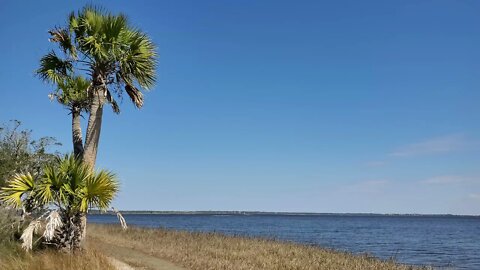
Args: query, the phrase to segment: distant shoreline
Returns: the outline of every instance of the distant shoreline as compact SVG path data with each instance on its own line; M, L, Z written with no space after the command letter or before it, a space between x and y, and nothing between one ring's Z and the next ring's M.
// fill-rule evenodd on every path
M480 218L480 215L467 215L445 214L390 214L368 213L326 213L304 212L281 212L247 211L161 211L139 210L126 210L124 211L120 210L121 213L125 215L145 214L158 215L234 215L243 216L256 215L289 216L341 216L356 217L354 216L363 217L385 217L389 216L396 217L469 217ZM116 213L112 211L103 212L99 210L91 210L88 214L100 215L104 214L109 215Z

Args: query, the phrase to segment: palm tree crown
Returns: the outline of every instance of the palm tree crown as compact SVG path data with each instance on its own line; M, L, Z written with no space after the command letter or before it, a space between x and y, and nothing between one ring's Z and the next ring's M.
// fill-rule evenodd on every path
M98 8L87 7L76 14L72 13L69 17L68 27L70 32L74 34L72 39L62 38L58 40L71 40L76 46L65 46L69 48L75 47L80 54L82 59L78 61L86 65L86 69L94 83L94 88L90 91L101 89L107 92L107 99L112 99L109 86L113 84L116 95L121 95L123 88L136 107L140 108L143 104L143 96L139 89L149 89L155 83L156 53L154 44L145 33L129 25L127 18L123 14L113 15Z

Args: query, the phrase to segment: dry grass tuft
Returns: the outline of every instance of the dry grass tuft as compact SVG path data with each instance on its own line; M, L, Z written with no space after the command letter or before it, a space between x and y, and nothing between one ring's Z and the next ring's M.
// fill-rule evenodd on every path
M95 246L89 247L86 251L80 252L70 255L52 250L35 251L28 253L21 249L20 244L16 238L23 228L17 224L18 219L13 212L0 207L0 270L7 270L115 270L110 264L108 258L101 253L96 251ZM30 227L34 231L35 224Z
M355 256L347 253L333 251L321 248L269 240L238 237L233 237L210 233L193 233L159 229L138 228L134 227L125 232L118 226L90 224L89 229L90 242L97 240L114 245L132 248L150 255L170 261L192 270L237 269L235 270L258 269L287 270L285 269L308 270L321 269L325 270L352 269L392 270L423 269L416 267L401 265L391 261L383 261L367 256Z
M110 264L110 260L101 253L93 249L88 249L88 250L76 253L71 255L51 250L47 251L38 252L31 254L17 254L13 256L4 256L0 255L0 269L17 270L115 270Z

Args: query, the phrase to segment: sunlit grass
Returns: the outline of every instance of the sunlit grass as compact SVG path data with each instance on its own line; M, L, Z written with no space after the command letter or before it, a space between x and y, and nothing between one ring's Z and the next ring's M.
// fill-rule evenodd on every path
M18 218L9 211L0 208L0 269L3 270L111 270L115 269L109 263L109 259L96 249L94 243L85 250L72 254L68 254L49 249L38 250L31 252L26 252L20 248L20 242L15 239L19 229L18 224L14 221Z
M22 252L14 254L11 253L7 255L3 254L0 255L0 269L11 270L115 270L110 264L107 257L94 249L88 249L84 251L71 254L62 253L54 250L42 251L27 254Z
M195 233L158 229L132 227L127 231L123 231L119 226L90 224L89 229L90 241L101 241L109 244L132 248L153 256L167 260L192 270L219 269L234 269L238 270L255 269L265 269L280 270L293 269L304 270L322 269L327 270L332 269L368 269L389 270L422 269L422 268L398 264L392 261L383 261L366 255L360 256L315 247L269 240L240 237L234 237L211 233Z
M317 247L257 238L235 237L212 233L198 233L160 229L156 229L132 227L125 231L119 226L109 225L88 224L88 244L86 249L73 254L69 254L47 249L26 253L20 248L20 244L11 237L16 229L12 226L8 217L0 214L0 263L0 269L25 270L107 270L113 269L108 258L99 247L106 244L114 251L116 246L130 248L149 256L163 259L192 270L219 269L233 269L238 270L257 269L285 270L289 269L306 270L322 269L327 270L347 269L400 270L423 268L398 264L393 261L385 261L366 255L359 256Z

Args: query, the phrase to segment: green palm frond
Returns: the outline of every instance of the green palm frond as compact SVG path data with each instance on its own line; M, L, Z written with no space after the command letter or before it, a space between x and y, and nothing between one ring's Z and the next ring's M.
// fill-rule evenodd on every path
M34 179L30 173L25 174L16 174L7 184L7 186L0 189L0 200L13 207L17 208L21 207L22 203L22 197L27 194L33 192L35 187L35 183Z
M85 212L87 211L88 207L97 207L101 209L107 209L112 200L119 189L119 184L114 174L110 172L103 170L88 178L82 191L82 198L80 207L80 211Z
M137 107L143 106L143 96L140 90L147 90L154 85L156 78L156 63L157 55L155 46L149 37L141 31L129 25L127 18L123 14L113 15L95 7L88 6L76 14L72 14L69 19L69 28L75 35L75 40L78 45L79 50L91 60L89 67L92 69L91 74L100 73L106 76L105 81L109 78L115 78L110 83L114 82L126 91L130 98Z
M129 81L129 79L133 79L137 81L141 87L148 89L152 87L156 79L156 61L157 55L155 46L147 35L138 30L130 30L122 31L121 41L128 46L121 56L120 61L120 67L124 76L124 80Z
M41 58L40 63L40 68L36 72L39 77L46 82L57 83L63 80L68 73L72 71L73 67L71 61L67 60L63 60L57 56L55 52L53 51L46 55Z
M101 9L97 7L92 6L88 6L83 9L83 10L79 15L80 21L80 25L84 26L87 30L87 34L92 35L100 33L103 27L103 25L104 19L107 14Z
M88 95L88 89L91 83L88 80L81 76L67 76L61 81L57 83L57 90L51 95L56 98L59 103L68 107L76 107L82 110L87 110L89 102Z
M75 12L71 12L68 17L68 22L67 20L68 27L67 27L70 33L74 33L75 29L78 29L79 26L77 16L76 18Z
M91 173L89 168L83 164L80 164L80 165L73 168L72 169L69 173L69 181L70 179L69 185L72 190L76 193L78 189L82 187L87 180L91 177Z
M39 185L37 195L38 200L42 202L42 204L46 204L54 200L54 190L58 190L61 188L61 184L59 188L58 186L58 182L60 182L60 178L55 171L51 166L47 166L44 170L44 176L42 180L43 180Z
M106 14L108 15L103 15L102 27L101 31L104 33L104 40L114 46L117 42L117 40L123 30L124 31L128 26L128 24L126 16L122 14L116 15Z
M60 160L59 167L59 172L64 179L65 183L63 188L69 193L74 194L83 186L85 182L91 175L91 169L84 164L78 159L76 159L74 155L68 155L64 157L64 158Z
M48 166L44 168L44 174L40 182L37 186L36 197L39 202L43 205L49 204L50 203L56 201L63 203L65 203L66 199L66 194L64 190L64 186L66 185L65 178L52 166Z
M105 28L104 23L106 15L102 11L97 8L91 7L87 7L78 13L78 16L70 19L70 28L74 30L76 40L82 52L97 60L105 60L108 54L108 49L109 44L104 44L106 35L103 30Z
M35 181L31 174L17 174L8 182L6 187L0 189L0 201L17 208L22 207L23 203L27 201L37 206L55 206L65 210L87 212L90 207L94 207L102 209L107 209L115 196L119 189L119 183L115 175L108 171L102 170L97 173L93 172L92 170L73 155L67 155L57 159L57 164L54 166L49 166L45 167L44 172L41 178Z

